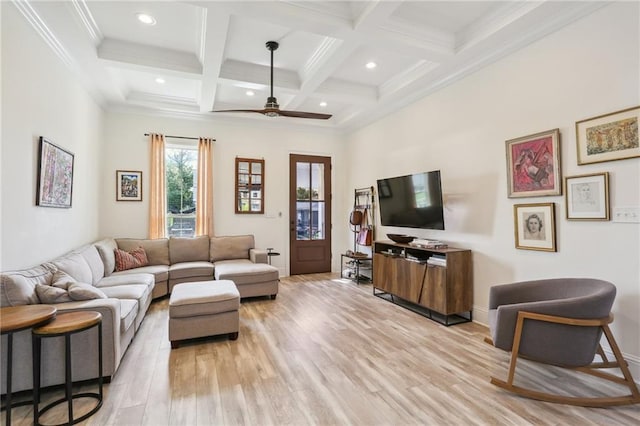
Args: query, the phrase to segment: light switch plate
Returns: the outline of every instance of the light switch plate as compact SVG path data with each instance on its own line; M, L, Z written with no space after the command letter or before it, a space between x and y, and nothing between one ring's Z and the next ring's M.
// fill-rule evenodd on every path
M614 207L612 220L613 222L628 223L640 223L640 207Z

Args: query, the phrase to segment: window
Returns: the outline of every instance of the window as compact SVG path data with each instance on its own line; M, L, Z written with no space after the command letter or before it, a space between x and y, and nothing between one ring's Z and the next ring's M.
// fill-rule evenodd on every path
M264 213L264 160L241 158L236 158L236 203L235 212L246 214L260 214Z
M165 153L166 195L166 218L167 230L166 235L171 236L193 237L195 233L195 221L197 173L197 160L198 152L196 147L172 146L167 146Z

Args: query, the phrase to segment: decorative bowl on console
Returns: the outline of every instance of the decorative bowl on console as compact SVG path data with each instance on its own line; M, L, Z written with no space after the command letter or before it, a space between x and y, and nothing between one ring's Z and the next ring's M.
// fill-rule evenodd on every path
M387 237L393 241L397 243L401 243L406 244L414 240L416 238L415 237L407 235L399 234L387 234Z

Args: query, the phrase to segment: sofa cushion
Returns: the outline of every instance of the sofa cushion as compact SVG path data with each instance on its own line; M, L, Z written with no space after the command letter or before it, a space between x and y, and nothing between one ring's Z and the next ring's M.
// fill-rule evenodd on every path
M210 242L210 261L214 262L222 260L235 259L249 259L249 250L254 248L254 235L244 235L242 236L231 236L211 237Z
M86 261L91 271L92 275L92 280L88 283L94 285L104 276L104 265L97 249L94 245L88 245L77 251Z
M121 238L115 240L119 248L126 251L130 251L140 246L144 248L148 258L150 265L170 265L169 254L169 246L167 238L153 239L137 239Z
M35 288L36 284L50 285L53 277L53 270L43 265L24 270L0 273L0 307L34 304L40 303Z
M156 283L160 282L167 281L169 274L168 275L169 266L165 265L152 265L124 271L115 272L108 278L125 276L133 274L135 275L140 274L147 275L151 274L151 281L155 280Z
M79 282L89 283L93 283L93 277L91 269L85 259L79 254L76 253L58 258L51 262L56 268L65 272Z
M35 286L36 292L41 303L46 304L53 304L60 303L69 302L73 300L69 295L68 291L64 288L59 287L55 287L48 285L39 284Z
M169 252L171 264L196 261L207 261L209 258L209 236L200 236L192 238L184 237L171 237L169 240Z
M83 283L73 283L69 286L68 291L69 297L73 300L77 301L99 299L103 299L109 297L101 290L91 285Z
M134 285L136 284L129 284L125 285L121 285L115 286L105 287L101 289L107 297L122 299L145 300L148 295L151 291L149 286L142 284Z
M279 273L276 267L266 264L255 264L247 260L238 260L234 261L220 261L215 263L215 280L231 280L237 285L252 284L279 280Z
M169 277L171 280L183 278L200 277L211 279L213 278L214 267L213 264L207 261L196 261L194 262L186 262L173 264L169 268Z
M108 276L115 271L115 256L114 251L118 246L113 238L107 238L97 242L94 244L102 260L104 267L104 276Z
M152 288L156 280L153 274L147 273L132 273L133 269L119 273L115 273L108 277L104 278L95 285L104 291L108 287L127 285L145 285L148 287ZM152 268L150 267L146 267L141 269Z
M115 269L116 272L132 269L140 267L147 266L149 263L145 250L141 247L138 247L130 251L127 251L119 249L114 249L115 260L116 264Z
M137 300L129 299L120 299L120 305L121 319L120 317L121 325L121 333L124 334L131 326L134 322L138 312L138 304Z

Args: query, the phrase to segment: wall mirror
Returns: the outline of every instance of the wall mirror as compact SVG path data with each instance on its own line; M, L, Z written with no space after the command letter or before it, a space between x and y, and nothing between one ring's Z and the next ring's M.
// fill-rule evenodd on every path
M235 167L235 177L236 188L235 192L236 202L235 213L240 214L264 214L264 159L236 158Z

